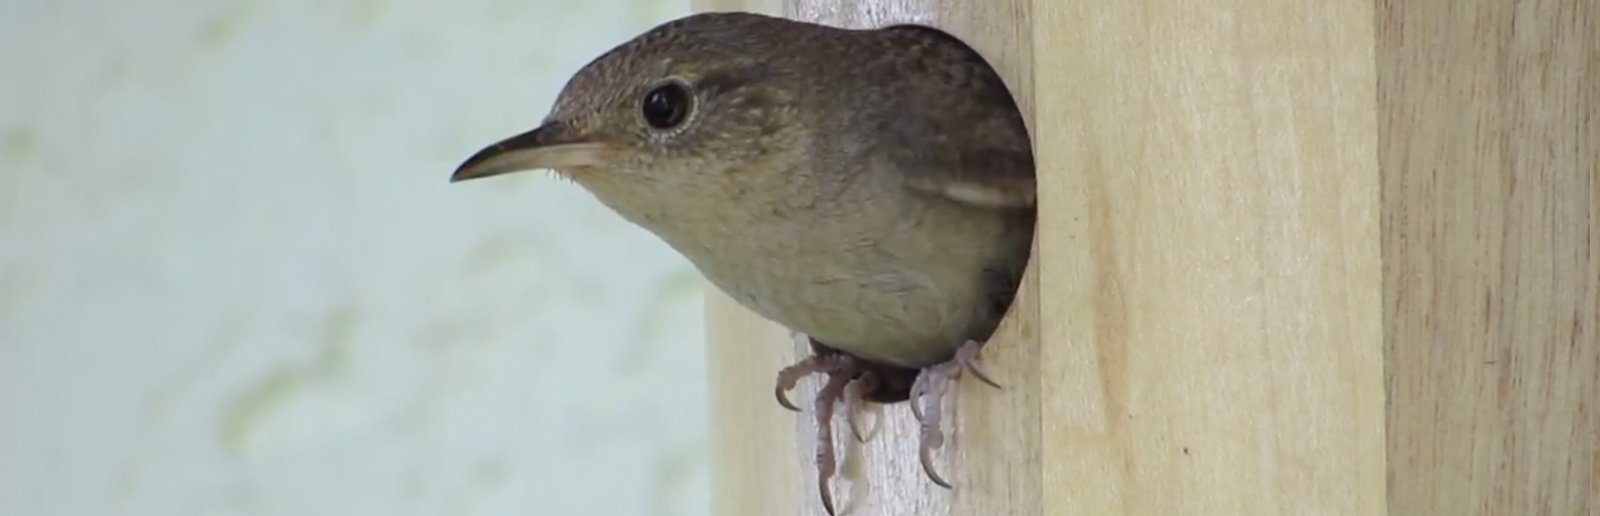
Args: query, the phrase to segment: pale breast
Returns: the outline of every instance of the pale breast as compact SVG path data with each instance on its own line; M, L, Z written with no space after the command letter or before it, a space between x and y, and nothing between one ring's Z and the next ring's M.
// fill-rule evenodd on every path
M972 227L972 220L932 227L909 218L880 234L841 239L841 231L821 221L785 228L788 239L748 238L714 248L674 244L713 284L752 311L833 347L868 359L910 367L920 367L947 359L982 318L988 317L989 299L983 271L998 250L982 244L985 239L958 238L951 240L969 245L940 245L954 233L985 231L997 235L997 228Z
M715 286L752 311L834 348L874 361L916 368L943 361L990 317L991 300L985 270L1007 251L998 245L1007 233L1005 223L992 212L913 196L894 178L857 176L857 180L819 185L799 185L808 195L774 195L772 186L736 191L737 182L706 183L702 195L715 196L718 202L664 203L616 184L593 182L588 185L600 199L628 219L652 231L689 260Z
M830 346L872 360L910 366L928 365L948 357L979 308L975 286L940 283L925 273L898 260L882 257L836 254L823 259L796 260L756 255L740 257L736 252L714 256L689 257L710 281L752 311ZM741 257L747 259L741 266L728 263Z

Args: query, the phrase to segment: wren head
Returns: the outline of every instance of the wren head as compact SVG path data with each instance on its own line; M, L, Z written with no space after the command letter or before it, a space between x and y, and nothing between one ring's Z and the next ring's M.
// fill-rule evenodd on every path
M783 33L811 29L787 20L748 13L702 13L665 23L624 43L588 63L568 81L539 127L492 144L465 161L450 178L454 182L534 169L549 169L592 190L606 202L608 196L682 195L712 185L732 168L762 169L762 160L778 158L773 151L793 146L797 102L794 88L787 85L793 74L784 64Z

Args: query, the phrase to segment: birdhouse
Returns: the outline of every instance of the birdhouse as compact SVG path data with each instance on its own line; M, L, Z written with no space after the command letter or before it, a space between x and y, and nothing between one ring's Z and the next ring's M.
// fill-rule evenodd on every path
M1037 227L1029 270L1004 323L982 351L984 369L1002 388L962 380L949 419L956 430L936 459L950 489L929 483L917 466L918 428L905 403L879 405L859 417L864 440L835 431L841 473L834 490L840 515L1197 515L1276 516L1291 514L1442 516L1573 515L1600 512L1600 223L1599 13L1576 0L1464 0L1285 2L1238 0L1152 4L1106 0L700 0L699 10L747 10L855 29L909 23L938 27L970 44L997 68L1026 116L1036 161ZM824 515L811 467L818 431L814 418L773 408L772 373L807 354L786 331L709 288L714 515ZM819 385L807 380L793 396L805 400Z

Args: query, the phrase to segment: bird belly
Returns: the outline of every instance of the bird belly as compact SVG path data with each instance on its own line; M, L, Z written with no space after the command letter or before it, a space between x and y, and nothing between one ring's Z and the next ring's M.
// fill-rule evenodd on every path
M740 257L723 254L703 264L691 257L709 281L747 308L768 319L805 334L830 347L870 360L905 367L922 367L946 360L963 341L967 331L983 312L983 297L977 274L932 274L899 260L836 254L825 260L784 258L771 256L748 256L741 267L727 263Z

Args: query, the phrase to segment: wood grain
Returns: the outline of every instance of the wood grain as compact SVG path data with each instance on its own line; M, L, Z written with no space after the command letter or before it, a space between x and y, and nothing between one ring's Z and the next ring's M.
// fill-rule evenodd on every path
M1372 4L1364 1L1286 2L1262 0L1037 2L1032 10L1038 153L1041 167L1040 326L1043 387L1044 506L1050 515L1383 515L1385 508L1379 207Z
M796 514L802 495L802 471L793 451L798 440L794 415L776 406L770 391L775 372L796 360L785 329L746 312L733 300L707 283L708 362L711 416L709 427L712 513L719 516Z
M1009 386L1004 392L964 384L956 419L961 433L941 465L959 484L953 494L930 488L915 471L913 429L902 406L874 415L877 436L847 450L846 514L1562 515L1600 514L1600 137L1600 9L1590 0L1439 0L1297 3L1251 0L1140 2L815 1L764 4L706 1L700 7L745 8L845 26L914 22L941 26L974 44L1000 68L1030 116L1041 172L1039 249L1018 309L985 358ZM814 427L769 405L770 371L797 356L785 333L713 295L712 338L718 515L821 513L809 475Z
M1378 45L1386 331L1389 399L1388 425L1392 514L1425 516L1576 515L1600 513L1600 225L1600 6L1589 0L1418 0L1380 3Z

